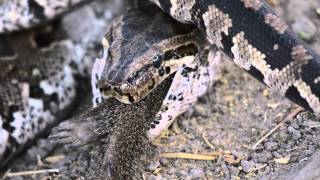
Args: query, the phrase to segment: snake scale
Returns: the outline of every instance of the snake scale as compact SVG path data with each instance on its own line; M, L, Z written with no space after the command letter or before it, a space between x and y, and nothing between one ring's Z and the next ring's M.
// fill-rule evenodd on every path
M205 33L210 43L218 46L240 67L248 72L271 88L307 109L314 111L318 116L320 112L320 87L319 83L320 71L320 57L294 34L289 28L274 12L264 1L258 0L226 0L222 1L218 0L191 0L187 1L183 0L178 0L172 1L167 0L161 1L154 0L152 1L180 22L187 23L192 23Z
M107 63L99 66L99 70L92 81L94 90L98 95L113 96L125 103L132 103L143 97L168 75L183 66L192 67L189 54L203 54L199 51L206 48L202 35L206 37L209 43L219 48L232 59L234 63L277 92L319 116L320 110L320 88L319 84L320 72L320 57L294 34L285 23L281 21L264 1L254 0L225 1L213 0L196 1L191 0L159 1L152 1L178 21L196 26L202 32L180 32L181 36L174 36L159 42L155 39L151 43L155 46L146 50L144 54L137 56L133 53L127 51L125 57L117 47L122 45L116 41L115 35L122 33L112 29L110 34L107 34L103 40L103 44L106 52L111 54L101 60ZM151 139L157 136L172 123L171 119L175 118L179 108L183 112L188 100L183 98L194 96L194 99L202 94L200 89L206 89L196 85L192 87L177 85L177 88L168 94L167 102L173 106L164 104L156 120L150 127L148 134ZM199 73L198 80L192 80L194 77L188 77L192 83L210 81L210 77L215 75L208 75L208 79L203 73ZM209 71L214 73L218 71L216 60L211 60L212 64ZM197 88L199 93L183 91L189 89ZM122 37L125 41L131 37L124 33ZM143 49L145 45L137 45ZM129 26L135 26L128 21ZM145 34L146 40L142 41L149 43ZM198 68L202 65L193 65ZM133 46L137 44L126 43ZM176 98L170 100L170 96ZM188 27L182 28L187 31Z
M115 1L107 2L99 1L89 6L85 6L55 21L37 25L26 21L26 28L35 25L37 26L33 29L7 34L1 34L0 49L1 88L0 107L0 168L13 157L40 134L48 134L48 130L52 125L57 124L59 119L65 118L77 101L77 96L81 93L83 96L90 86L83 82L88 82L93 60L98 52L100 45L100 40L103 36L105 32L104 28L116 13L111 10L105 13L104 10L119 6ZM14 13L21 12L19 8L10 9L11 6L28 1L3 1L0 7L3 8L0 12L9 15ZM11 27L6 15L1 18L2 23L6 23L9 25L3 27ZM97 29L90 29L93 25ZM28 8L23 14L28 13ZM22 3L21 7L26 8Z
M134 26L134 22L131 22L132 31L127 31L127 37L118 44L115 37L125 37L115 29L123 27L122 19L117 19L118 23L107 34L102 42L104 49L101 57L94 63L92 80L94 97L93 101L98 105L102 100L101 94L114 96L121 101L128 103L136 102L145 96L169 75L177 71L181 76L176 76L178 83L171 85L173 89L165 99L159 115L151 124L148 132L149 138L153 138L170 125L175 116L170 116L175 112L181 113L195 101L197 97L204 93L208 85L215 79L216 75L211 76L210 72L215 73L220 54L215 47L210 48L204 37L206 37L209 43L219 48L232 59L234 63L274 90L287 97L294 102L318 115L320 114L320 57L294 34L282 20L278 18L270 7L262 0L150 0L172 17L182 23L191 25L175 25L172 31L166 27L166 34L152 39L145 34L140 34L146 45L141 44L133 38L134 44L130 44L128 38L139 32L139 28ZM24 144L26 140L16 141L22 138L17 135L8 135L17 131L24 131L23 122L27 120L33 129L32 123L41 121L46 108L33 101L36 97L26 98L33 92L28 92L30 85L22 78L39 74L39 70L34 69L28 74L17 73L14 78L19 80L14 82L6 72L2 73L1 92L1 105L7 109L0 109L0 122L2 126L0 133L0 156L12 150L12 144ZM78 1L60 1L56 4L50 1L24 0L26 1L4 1L0 6L0 14L4 15L0 20L0 32L5 33L23 28L29 28L43 20L50 19L64 12L64 8L86 3ZM122 48L123 42L137 47L140 52L145 52L139 58L129 50L126 56L132 61L123 61L119 47ZM6 46L1 46L1 63L7 64L13 54ZM202 89L188 101L186 99L196 91L186 91L184 96L175 93L183 87L193 88L204 85ZM25 100L21 102L29 104L27 119L18 111L26 105L15 106L17 96L19 98ZM67 62L58 64L66 69L64 74L72 74ZM158 39L167 39L175 33L181 33L171 41L162 41ZM210 78L202 82L196 76L207 74ZM44 92L50 84L38 81L37 80ZM5 94L12 84L17 92L10 94ZM14 120L19 122L18 127L12 130L12 126ZM53 94L52 88L48 88L50 92L41 93L49 96ZM30 139L40 131L32 131ZM190 77L192 84L183 84ZM58 100L58 106L62 101L57 90ZM116 61L104 61L111 56ZM66 51L71 43L65 42ZM44 77L55 79L49 74ZM33 108L39 109L34 115ZM208 55L208 63L203 61ZM206 49L203 55L200 49ZM25 64L21 63L22 67L33 63ZM188 104L179 110L182 104ZM69 84L71 78L63 77L67 79ZM61 78L58 72L56 78ZM48 113L45 119L50 119ZM36 115L36 120L30 117ZM57 5L53 9L50 5ZM19 20L19 15L24 18ZM50 48L55 48L51 43ZM17 46L16 52L21 47ZM148 45L150 39L152 45ZM151 47L155 49L143 49ZM60 58L65 59L68 55ZM22 94L19 97L15 94Z

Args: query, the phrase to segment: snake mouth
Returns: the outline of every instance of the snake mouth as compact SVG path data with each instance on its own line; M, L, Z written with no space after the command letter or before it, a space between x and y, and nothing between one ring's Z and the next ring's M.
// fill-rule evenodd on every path
M102 86L101 84L99 90L102 95L106 97L113 97L120 101L121 102L126 104L130 104L138 102L148 95L155 87L156 83L155 79L150 76L146 75L147 76L142 76L139 78L134 78L133 82L132 80L131 80L124 83L116 84L111 85L110 83L104 83Z
M99 89L99 90L103 96L109 97L113 97L117 99L119 101L126 104L130 104L134 103L138 101L133 94L129 93L124 93L121 87L122 86L114 86L106 85L100 88Z

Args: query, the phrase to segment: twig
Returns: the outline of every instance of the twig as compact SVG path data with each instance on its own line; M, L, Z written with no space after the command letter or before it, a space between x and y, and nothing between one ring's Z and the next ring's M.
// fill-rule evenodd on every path
M215 160L216 158L215 156L211 155L200 154L184 153L163 153L159 156L167 158L174 158L185 159L202 160Z
M320 126L320 124L312 124L314 125L309 125L309 128L319 128Z
M186 135L182 132L181 131L178 126L177 121L175 121L172 126L173 131L178 135L180 135L184 136Z
M2 178L8 177L23 176L25 176L37 174L53 173L60 173L59 169L43 169L41 170L36 170L28 171L14 172L10 172L6 173L4 177Z
M215 151L216 149L214 145L210 143L208 139L206 137L206 132L203 132L202 137L207 145L213 150Z
M250 169L248 173L253 173L251 172L257 171L266 167L268 165L266 164L262 165L262 166L251 169Z
M256 142L252 148L252 150L255 150L257 146L263 142L265 140L278 129L288 120L291 120L301 112L304 110L303 108L299 107L294 111L292 112L283 120L275 127L271 130L258 141Z
M175 133L178 135L180 135L183 142L187 141L185 140L189 138L190 138L189 135L184 132L178 127L178 123L177 122L179 121L175 121L172 126L172 129L174 132Z

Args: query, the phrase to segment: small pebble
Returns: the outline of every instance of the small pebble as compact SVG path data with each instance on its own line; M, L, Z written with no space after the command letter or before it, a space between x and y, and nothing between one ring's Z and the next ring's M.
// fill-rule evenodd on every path
M307 40L308 40L312 39L315 35L317 31L317 28L315 24L308 18L304 16L297 18L295 22L293 23L292 27L293 31L299 35L302 39Z
M177 171L174 167L171 167L171 168L167 170L167 174L172 175Z
M278 159L282 158L282 155L277 152L272 152L274 158Z
M154 171L155 170L160 166L160 162L159 161L155 161L153 162L150 164L149 164L148 168L150 171Z
M267 151L262 151L264 152L261 152L257 158L258 162L261 163L267 163L269 159L272 159L272 155L271 152Z
M28 150L27 153L28 156L26 157L29 159L35 161L37 160L37 156L39 156L41 158L45 157L48 153L48 152L43 149L39 148L35 146L34 146Z
M239 168L232 166L230 167L230 171L233 176L237 176L239 173L240 172Z
M268 150L276 150L278 148L278 144L275 142L266 142L265 144L265 148Z
M194 168L190 170L190 172L191 176L196 177L196 178L203 177L205 174L202 168Z
M291 126L289 126L288 129L289 133L291 133L291 135L293 139L293 140L297 140L301 138L302 135L301 135L300 131L297 130Z
M255 163L251 161L242 160L241 163L241 164L243 171L247 173L251 170L255 168Z
M294 122L291 126L296 129L299 129L299 125L295 123Z
M188 174L188 172L184 170L182 170L176 173L180 174L178 175L181 176L187 176Z
M159 176L152 175L148 176L147 180L160 180L163 178L160 176Z
M160 163L162 166L166 166L170 164L170 162L168 158L160 158Z

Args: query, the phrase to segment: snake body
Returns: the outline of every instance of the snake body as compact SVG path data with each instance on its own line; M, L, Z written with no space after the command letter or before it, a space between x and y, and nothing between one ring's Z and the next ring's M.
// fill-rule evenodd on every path
M37 25L35 29L7 34L0 35L0 67L1 71L0 76L0 93L0 168L4 165L27 145L34 140L41 134L48 134L48 128L57 123L67 116L77 100L78 96L83 94L89 90L89 84L85 86L85 82L89 82L88 76L91 71L93 60L98 51L101 38L105 32L104 29L115 12L109 11L109 14L101 13L100 8L106 7L105 10L116 4L112 2L106 2L100 1L88 6L76 10L62 18L47 25L46 19L40 24L28 24L28 26ZM6 3L1 8L10 7ZM14 4L14 1L5 1L8 3ZM96 29L90 29L93 25ZM0 20L7 17L3 16Z
M316 115L320 115L320 86L319 82L320 74L320 56L311 49L294 34L289 28L274 12L263 0L173 0L151 0L163 10L182 23L187 23L196 25L206 36L209 42L216 45L228 55L234 62L237 65L274 90L285 96L294 102L309 110L313 111Z
M0 2L0 17L1 15L0 24L0 33L9 33L13 31L17 31L22 29L26 29L43 23L51 20L59 16L73 8L88 1L89 0L56 0L58 1L50 0L4 0Z
M9 54L0 59L0 65L2 70L1 77L1 83L0 118L2 127L0 131L0 155L2 162L6 162L7 159L10 159L11 153L16 151L16 148L20 149L21 145L27 143L46 128L48 124L53 124L55 117L62 117L63 110L70 106L75 96L76 81L73 75L71 66L72 56L72 43L68 40L62 40L59 44L54 43L39 49L40 44L28 44L30 36L22 35L26 39L21 39L18 34L8 38L8 44L5 44L5 48L14 47L11 51L17 54ZM56 34L52 32L47 32L53 35ZM39 33L46 33L44 30ZM14 45L19 42L19 46ZM26 51L21 54L21 50Z

